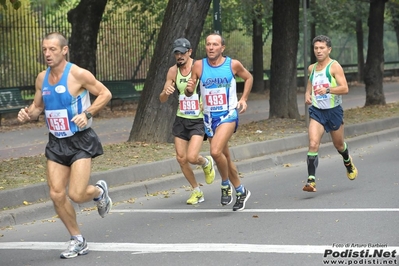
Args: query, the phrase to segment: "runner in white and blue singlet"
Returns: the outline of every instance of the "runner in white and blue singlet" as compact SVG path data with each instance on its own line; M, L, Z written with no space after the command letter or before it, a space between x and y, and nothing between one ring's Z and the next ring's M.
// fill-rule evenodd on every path
M233 211L239 211L244 209L245 205L251 194L251 192L242 185L238 176L237 168L231 159L228 142L232 135L236 131L238 124L238 114L246 111L248 96L252 88L253 78L247 69L237 60L222 55L225 48L223 37L216 33L212 33L206 37L206 50L207 56L205 59L196 61L193 66L191 78L187 85L185 94L190 97L196 89L197 80L199 80L200 91L203 103L205 130L210 142L210 152L217 165L222 180L221 187L221 205L228 205L233 201L232 194L232 184L236 192L236 202L233 207ZM235 76L241 77L244 81L244 90L239 102L237 98Z
M216 129L220 124L230 122L235 122L235 130L237 129L239 120L238 116L237 107L238 99L237 101L236 81L231 68L231 58L226 56L222 65L216 67L209 65L207 58L202 59L202 64L203 68L200 83L201 96L203 94L203 106L205 129L207 136L212 138Z
M310 120L308 133L309 137L309 147L307 155L307 160L308 176L303 191L312 192L316 192L316 169L318 165L318 152L322 136L325 132L330 133L334 146L342 156L346 171L347 176L350 180L354 180L358 174L358 169L354 166L352 158L349 154L347 145L344 141L344 131L343 110L341 106L342 100L342 95L347 94L349 90L342 66L336 61L331 59L329 55L332 49L330 37L321 35L314 38L313 43L315 55L317 59L316 63L309 66L308 70L310 74L305 95L305 103L312 106L308 108Z

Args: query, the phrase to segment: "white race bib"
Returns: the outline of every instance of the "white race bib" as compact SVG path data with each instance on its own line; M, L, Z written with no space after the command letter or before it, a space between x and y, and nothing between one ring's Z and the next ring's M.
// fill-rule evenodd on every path
M198 94L195 94L190 97L184 96L186 95L180 94L179 97L180 112L184 114L184 115L197 116L199 115L200 111L200 107Z
M59 110L47 110L45 111L45 115L47 123L49 130L54 136L58 138L62 138L69 137L73 135L73 133L70 129L70 127L67 110L66 109L63 109Z
M222 87L223 88L216 88L206 89L205 92L205 100L204 109L207 113L212 112L214 112L227 111L228 109L226 88Z

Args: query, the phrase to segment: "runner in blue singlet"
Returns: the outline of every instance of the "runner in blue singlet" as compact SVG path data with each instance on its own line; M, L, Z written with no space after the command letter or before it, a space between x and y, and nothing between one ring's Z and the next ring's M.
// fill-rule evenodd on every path
M92 116L96 114L108 103L112 96L109 90L88 71L66 61L66 56L69 50L66 38L62 34L54 32L44 37L42 44L42 49L48 68L39 74L36 80L36 90L33 103L28 107L21 109L18 115L18 121L25 122L36 119L44 111L46 121L49 131L49 141L46 147L45 153L47 160L47 178L51 198L56 212L70 234L70 240L69 247L59 256L66 259L87 254L89 250L85 239L82 235L77 222L75 210L69 199L77 203L82 203L92 200L96 201L99 214L102 218L108 213L112 205L112 201L108 194L108 187L104 180L98 181L95 186L89 184L92 158L103 154L102 146L97 135L91 127ZM91 105L89 93L97 96Z
M233 201L231 184L234 186L236 193L236 202L233 207L233 211L239 211L244 209L245 205L251 194L251 192L241 184L235 164L231 160L228 142L232 135L236 131L238 124L238 114L246 111L247 107L247 98L252 88L253 78L249 71L237 60L222 55L225 48L224 40L219 34L214 33L207 36L206 41L206 49L207 57L194 63L191 78L188 83L186 89L186 95L191 96L196 88L197 80L199 80L200 91L203 103L205 131L210 141L210 152L217 165L220 174L222 179L221 190L221 205L228 205ZM244 81L244 90L239 102L237 98L235 75L241 77Z

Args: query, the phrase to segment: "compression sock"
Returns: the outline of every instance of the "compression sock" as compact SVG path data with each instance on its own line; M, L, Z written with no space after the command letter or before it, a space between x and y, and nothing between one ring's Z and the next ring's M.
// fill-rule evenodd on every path
M316 152L308 152L307 157L308 175L309 176L311 176L315 177L316 169L318 166L318 153Z
M350 161L348 148L346 143L344 141L344 150L342 151L338 151L339 155L340 153L341 155L342 156L345 163L351 162Z

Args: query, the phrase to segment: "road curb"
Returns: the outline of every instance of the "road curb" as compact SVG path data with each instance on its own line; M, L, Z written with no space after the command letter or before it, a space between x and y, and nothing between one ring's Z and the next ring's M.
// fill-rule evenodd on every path
M184 177L180 172L180 168L175 158L142 165L137 165L103 172L93 173L91 179L91 184L100 179L107 181L114 202L140 197L160 191L181 187L187 185ZM257 171L298 160L305 160L308 141L307 134L303 133L279 139L248 144L231 148L231 156L236 163L239 171L243 173ZM49 200L49 196L47 184L44 183L0 192L1 201L0 205L2 209L8 206L18 206L13 209L0 211L0 227L10 226L51 217L55 215L52 204ZM371 145L399 137L399 117L346 126L345 130L350 149L354 149L366 143ZM332 145L329 134L325 134L323 138L319 153L323 154L337 152ZM76 206L77 210L95 206L90 202ZM199 180L203 180L203 172L199 170L194 170ZM24 201L36 203L25 206L21 205Z

